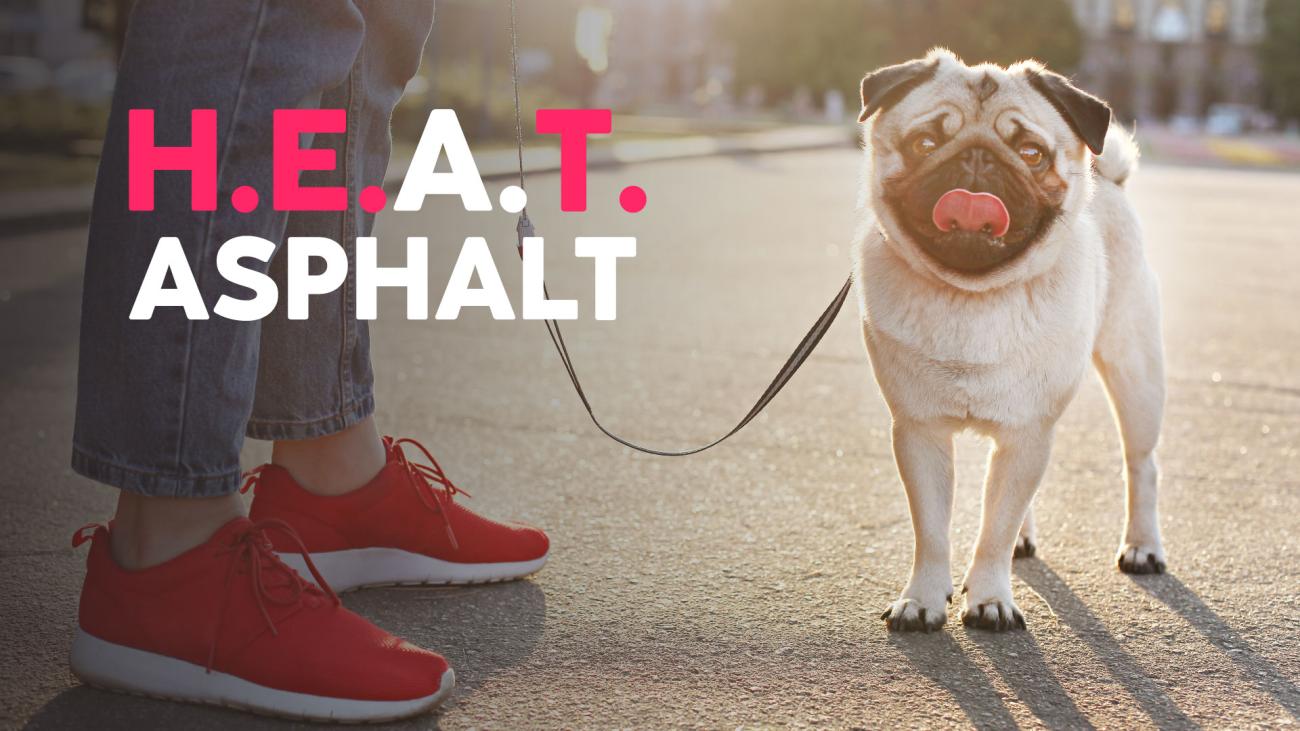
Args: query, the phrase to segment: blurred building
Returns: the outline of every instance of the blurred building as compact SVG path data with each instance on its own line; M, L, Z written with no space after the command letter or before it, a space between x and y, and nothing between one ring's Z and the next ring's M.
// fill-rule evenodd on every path
M613 20L609 42L608 71L601 76L596 98L599 103L621 110L634 110L685 108L722 110L730 104L730 88L733 75L729 49L717 42L719 17L730 0L606 0L598 5L608 10Z
M1209 115L1235 110L1239 114L1257 107L1261 98L1261 78L1254 49L1264 35L1264 0L1073 0L1076 17L1085 37L1084 53L1076 77L1085 87L1110 101L1119 117L1144 121L1165 121L1183 125L1197 125Z
M0 0L0 56L34 58L54 67L69 61L107 54L110 44L105 35L88 29L83 0Z

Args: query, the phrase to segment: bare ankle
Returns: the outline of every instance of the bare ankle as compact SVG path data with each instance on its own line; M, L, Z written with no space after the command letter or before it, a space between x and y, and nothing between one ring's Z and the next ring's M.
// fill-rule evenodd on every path
M310 439L274 442L271 462L285 468L304 489L319 495L340 495L356 489L366 484L382 470L388 457L372 418L368 418L338 433Z
M150 497L124 491L119 496L110 543L112 555L119 566L128 570L140 570L161 564L207 541L221 526L244 514L244 503L238 494L205 498Z

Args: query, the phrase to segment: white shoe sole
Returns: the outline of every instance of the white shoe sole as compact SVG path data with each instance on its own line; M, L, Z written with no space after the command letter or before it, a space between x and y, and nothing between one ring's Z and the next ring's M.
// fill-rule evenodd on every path
M311 554L311 560L333 590L341 592L364 587L404 585L433 585L489 583L522 578L540 570L547 561L548 554L531 561L490 563L453 563L398 549L388 548L362 548ZM278 557L309 581L312 576L300 554L296 553L280 553Z
M320 696L273 689L184 661L107 642L87 633L79 628L74 638L71 653L71 670L85 684L103 689L177 701L229 707L261 714L294 719L348 723L365 723L395 720L423 713L435 707L449 695L455 686L454 671L449 668L443 673L438 691L427 697L398 701L352 700Z

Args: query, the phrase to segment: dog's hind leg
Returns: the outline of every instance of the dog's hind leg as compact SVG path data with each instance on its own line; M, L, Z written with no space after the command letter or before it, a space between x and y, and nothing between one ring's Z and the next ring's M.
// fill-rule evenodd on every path
M953 591L951 574L949 532L952 508L954 479L952 446L953 432L949 426L895 421L893 428L893 448L900 475L906 491L915 535L913 562L909 581L899 598L881 614L891 630L932 632L945 624L947 606Z
M1014 558L1029 558L1036 556L1037 546L1037 538L1034 506L1031 502L1021 526L1013 554Z
M1107 391L1123 445L1127 494L1126 525L1117 558L1119 569L1131 573L1164 573L1166 561L1160 532L1157 507L1158 475L1155 453L1161 427L1165 394L1164 370L1157 295L1154 281L1149 272L1144 270L1115 295L1123 301L1108 303L1108 311L1115 314L1107 319L1099 335L1093 359Z

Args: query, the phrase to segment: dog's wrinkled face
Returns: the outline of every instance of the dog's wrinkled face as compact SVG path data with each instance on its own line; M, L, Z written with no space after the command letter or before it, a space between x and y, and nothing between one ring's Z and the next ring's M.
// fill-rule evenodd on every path
M874 72L863 79L863 121L876 117L869 129L871 204L889 240L911 264L964 289L982 290L1038 272L1058 254L1049 234L1080 211L1091 194L1091 152L1099 153L1111 118L1107 106L1031 61L1004 69L994 65L967 66L945 51L935 51L925 58Z

